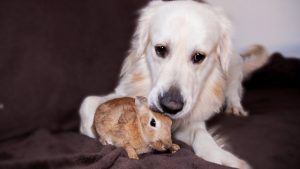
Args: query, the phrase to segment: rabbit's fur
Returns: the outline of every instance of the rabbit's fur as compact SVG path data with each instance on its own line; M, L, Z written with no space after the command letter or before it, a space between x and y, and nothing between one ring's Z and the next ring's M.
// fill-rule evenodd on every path
M172 143L171 136L171 130L172 120L167 116L150 110L147 104L147 98L139 96L135 98L127 97L118 98L110 100L100 105L97 109L94 118L94 126L100 142L104 145L109 144L124 148L128 154L129 158L138 159L138 154L150 152L153 150L162 151L169 149L172 153L177 151L180 147L177 145Z

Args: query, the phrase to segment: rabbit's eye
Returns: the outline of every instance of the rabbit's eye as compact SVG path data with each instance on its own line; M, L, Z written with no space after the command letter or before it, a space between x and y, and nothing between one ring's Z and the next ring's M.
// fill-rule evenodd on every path
M152 127L156 127L156 123L155 119L152 118L150 122L150 124Z

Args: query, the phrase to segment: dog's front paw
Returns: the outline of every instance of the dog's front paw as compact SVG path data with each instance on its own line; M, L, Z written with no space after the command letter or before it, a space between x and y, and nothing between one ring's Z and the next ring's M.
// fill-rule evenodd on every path
M228 114L232 114L237 116L241 116L245 117L249 115L249 113L245 110L244 109L242 106L238 106L228 105L226 108L225 113Z
M227 159L223 159L222 164L223 165L236 168L241 169L250 169L252 168L247 162L243 160L238 158L231 154L231 158L230 156L224 157Z
M241 169L251 169L252 167L245 161L241 159L240 159L229 152L228 152L224 150L220 150L222 151L212 152L208 153L210 154L206 154L203 156L199 156L201 157L205 160L208 161L222 165L224 165L230 167Z

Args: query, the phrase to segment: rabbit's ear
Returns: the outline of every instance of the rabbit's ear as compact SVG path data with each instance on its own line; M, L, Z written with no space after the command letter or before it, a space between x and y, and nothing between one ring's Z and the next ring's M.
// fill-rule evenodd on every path
M142 96L136 96L135 99L135 103L136 107L140 108L146 106L147 104L147 98Z

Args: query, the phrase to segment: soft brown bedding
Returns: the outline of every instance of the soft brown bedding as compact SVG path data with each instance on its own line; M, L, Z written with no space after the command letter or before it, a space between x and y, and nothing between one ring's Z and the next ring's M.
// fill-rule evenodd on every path
M194 155L190 147L176 140L183 148L175 154L162 153L146 154L138 161L128 159L124 150L110 146L102 146L95 140L79 134L78 129L79 124L78 107L85 96L95 94L99 95L111 92L117 82L119 70L129 44L129 40L134 28L135 11L143 5L146 1L137 0L121 1L113 0L104 2L91 0L81 1L77 0L71 1L66 0L54 1L33 1L1 0L0 5L0 169L14 168L18 169L27 168L45 169L50 168L89 168L190 168L209 169L226 168L203 160ZM246 90L244 100L244 105L250 112L250 118L241 118L232 116L218 115L208 123L211 126L219 125L217 133L227 138L227 148L248 161L254 168L263 169L275 169L300 168L300 61L296 59L285 59L279 54L274 54L269 64L254 74L252 78L245 82Z

